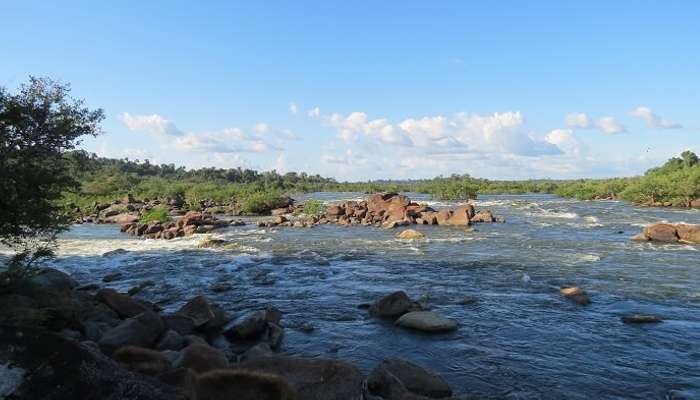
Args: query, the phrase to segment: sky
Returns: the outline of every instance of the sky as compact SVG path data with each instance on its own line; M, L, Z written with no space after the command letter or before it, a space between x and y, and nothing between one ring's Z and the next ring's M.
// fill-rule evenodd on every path
M198 167L244 168L305 172L345 180L425 178L456 173L492 179L609 177L638 175L687 149L700 151L700 2L694 1L329 1L196 2L184 1L56 2L0 0L0 85L14 90L31 76L49 77L71 84L73 96L85 99L89 107L105 109L104 134L85 140L80 146L101 156Z

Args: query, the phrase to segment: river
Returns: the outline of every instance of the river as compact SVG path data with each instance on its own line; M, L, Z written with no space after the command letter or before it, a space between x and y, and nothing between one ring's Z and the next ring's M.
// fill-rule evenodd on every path
M339 358L354 363L367 373L384 357L399 356L443 374L457 392L475 393L486 399L625 399L700 398L700 246L642 243L629 240L646 225L658 221L700 223L700 211L642 208L615 201L584 202L547 195L480 196L476 209L487 208L507 221L503 224L481 224L469 229L461 227L418 226L427 239L415 241L395 240L396 231L372 227L327 225L311 228L259 228L252 225L228 228L213 235L239 244L235 249L198 249L202 235L166 241L145 240L120 234L117 226L79 224L60 237L58 257L52 264L84 282L99 282L107 273L122 272L125 278L107 285L124 291L147 279L156 283L140 295L173 311L193 296L203 294L235 315L271 303L283 310L286 335L281 350L287 354ZM429 305L434 311L459 321L459 330L447 334L427 335L396 328L391 323L370 317L357 306L399 289ZM590 294L591 305L577 305L559 296L558 288L567 285L581 286ZM619 318L628 313L647 313L662 316L664 323L648 325L624 325ZM318 193L301 196L330 202L364 197L358 193ZM456 205L449 202L433 202L423 195L407 194L416 201L427 201L436 208ZM218 293L210 290L215 283L230 283L231 290ZM128 252L104 257L102 253L121 248Z

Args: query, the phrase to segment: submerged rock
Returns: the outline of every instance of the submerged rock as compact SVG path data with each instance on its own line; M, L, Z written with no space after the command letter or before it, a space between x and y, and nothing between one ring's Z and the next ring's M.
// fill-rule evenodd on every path
M418 231L411 229L407 229L403 231L398 235L398 238L403 239L417 239L425 237L426 236L422 233Z
M396 321L396 325L406 328L427 332L447 332L457 329L458 325L456 321L447 318L430 311L414 311L403 315Z
M576 303L581 305L585 305L590 304L590 299L587 293L582 289L578 287L562 287L559 292L566 298Z
M633 324L654 323L660 323L664 321L660 317L653 315L631 314L633 315L626 315L621 318L622 322L626 324Z

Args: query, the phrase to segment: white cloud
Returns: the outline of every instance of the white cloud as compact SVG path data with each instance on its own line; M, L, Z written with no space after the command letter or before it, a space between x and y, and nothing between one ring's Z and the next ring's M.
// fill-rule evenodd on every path
M183 132L178 129L172 122L157 114L147 115L132 115L128 113L123 113L121 116L122 121L130 131L139 131L164 136L182 136Z
M575 137L571 129L557 129L551 131L545 136L545 140L551 144L555 145L568 155L579 156L582 152L582 145Z
M571 113L566 116L566 122L567 126L576 128L591 129L594 125L593 121L586 113L574 112L576 113Z
M618 122L612 117L603 117L598 120L597 125L600 130L606 133L611 134L615 134L625 132L626 128Z
M283 174L287 172L288 171L287 162L286 158L285 153L281 152L276 159L275 164L274 170L281 174Z
M312 118L316 118L320 117L320 108L318 107L316 107L308 111L308 116Z
M630 115L640 118L646 121L647 125L651 127L665 129L674 129L681 128L681 125L673 122L667 119L661 117L653 113L651 109L645 106L640 106L630 112Z
M321 159L324 163L333 164L339 164L349 166L364 166L368 164L368 159L364 156L356 153L351 149L349 148L345 150L344 154L339 156L333 155L323 155Z
M292 114L297 114L298 112L298 107L296 103L294 102L290 102L289 105L289 112Z
M255 128L254 128L257 133L262 134L270 132L271 129L269 125L265 123L261 122L255 125Z

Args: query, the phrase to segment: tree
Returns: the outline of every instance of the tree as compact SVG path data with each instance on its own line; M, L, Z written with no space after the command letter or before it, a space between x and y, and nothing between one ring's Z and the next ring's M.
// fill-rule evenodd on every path
M699 160L697 155L693 152L689 150L687 150L680 154L683 161L684 166L687 168L692 167L698 164Z
M0 87L0 243L20 249L26 260L29 254L28 243L49 242L60 232L68 227L69 219L61 210L57 202L63 192L77 187L77 182L71 177L64 152L75 148L82 136L100 134L100 122L105 118L102 109L89 110L82 101L70 97L70 86L45 78L30 77L29 82L20 87L17 93L10 93L5 87ZM44 249L33 254L47 255Z

